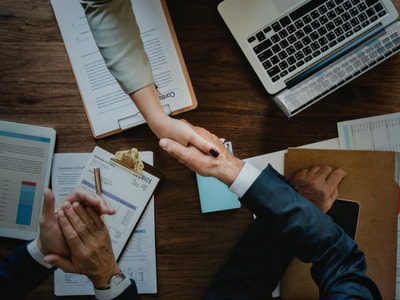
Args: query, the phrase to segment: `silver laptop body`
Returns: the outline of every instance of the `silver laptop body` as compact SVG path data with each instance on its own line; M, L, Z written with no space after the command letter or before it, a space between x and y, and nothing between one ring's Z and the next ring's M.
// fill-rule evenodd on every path
M218 11L267 91L286 115L291 116L299 112L394 54L400 49L400 26L398 20L398 13L392 2L387 0L252 0L225 0L218 4Z

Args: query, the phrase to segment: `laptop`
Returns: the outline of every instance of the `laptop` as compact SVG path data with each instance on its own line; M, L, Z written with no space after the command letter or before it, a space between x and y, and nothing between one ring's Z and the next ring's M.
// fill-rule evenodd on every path
M287 116L293 116L393 55L400 50L400 23L398 19L398 13L391 0L253 0L249 1L239 0L224 0L218 4L218 11L265 88L274 101Z

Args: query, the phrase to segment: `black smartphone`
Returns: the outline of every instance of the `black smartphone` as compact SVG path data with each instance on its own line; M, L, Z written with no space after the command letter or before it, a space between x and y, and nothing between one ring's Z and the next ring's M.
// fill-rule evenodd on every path
M352 238L354 239L356 234L357 227L359 215L360 206L358 202L356 201L344 199L336 199L330 210L327 213L338 225L342 227L345 232Z

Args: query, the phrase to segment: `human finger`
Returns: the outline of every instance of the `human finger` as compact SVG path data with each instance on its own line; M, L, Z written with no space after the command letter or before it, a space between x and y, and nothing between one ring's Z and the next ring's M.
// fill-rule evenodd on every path
M316 174L320 171L321 167L318 165L313 165L311 168L307 169L305 169L306 173L312 174Z
M337 186L342 180L346 175L346 172L342 169L338 168L332 171L331 171L326 180L329 184Z
M174 119L175 133L169 136L167 135L163 137L172 139L180 143L185 146L193 145L202 152L217 158L219 154L218 150L213 141L212 141L198 131L198 127L194 126L190 123L183 119L178 120Z
M67 196L64 199L62 203L69 202L69 203L80 202L84 204L86 206L90 206L94 207L99 214L107 214L111 215L115 213L115 210L101 197L92 192L86 190L80 189L79 189L72 192Z
M75 231L79 239L83 244L90 234L89 230L93 230L93 226L94 226L92 221L84 217L87 215L83 208L79 203L74 203L72 206L68 201L63 205L62 209L68 221ZM83 218L80 216L83 215Z
M44 192L44 198L42 210L42 218L45 219L49 219L53 217L54 216L55 204L55 197L53 193L50 189L46 189Z
M76 270L72 262L67 258L54 254L48 254L50 255L46 255L43 259L43 261L56 267L61 269L65 272L70 273L74 273L77 271Z
M93 223L96 227L97 229L102 230L106 229L106 227L103 220L99 216L96 212L92 207L87 207L85 208L87 213L90 217L91 218Z
M204 138L196 134L194 134L191 139L190 144L194 146L201 151L209 154L214 157L218 157L220 153L219 152L216 146L212 143L208 141Z
M75 229L80 237L81 240L84 241L88 238L89 235L96 231L96 225L93 219L87 212L84 206L82 206L79 202L75 202L72 204L73 212L71 215L66 214L69 219L71 224Z
M66 209L59 210L57 213L57 217L58 223L61 229L64 236L65 240L68 245L70 249L75 249L81 247L82 243L79 237L78 233L72 225L69 220L65 214L65 212L72 208L69 203L64 204L65 208Z
M159 142L160 147L173 157L179 160L181 163L186 164L189 162L191 157L192 157L193 153L199 157L205 153L201 153L198 149L193 147L191 148L188 146L184 146L181 144L173 140L166 138L162 138Z
M318 176L323 179L326 180L329 175L330 175L332 171L332 167L328 166L318 166L319 170L315 172L316 176Z

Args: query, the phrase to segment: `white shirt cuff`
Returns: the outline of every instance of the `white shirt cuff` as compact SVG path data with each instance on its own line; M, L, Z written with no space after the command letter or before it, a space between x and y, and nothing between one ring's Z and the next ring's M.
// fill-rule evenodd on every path
M129 287L132 283L128 276L125 276L125 279L116 286L113 286L109 289L105 290L94 289L96 299L101 300L108 300L116 298L118 296Z
M229 188L232 192L236 194L241 198L246 192L260 174L261 172L262 171L250 164L251 163L246 162L243 167L239 174L235 180Z
M37 239L36 239L32 241L27 245L27 249L29 253L32 257L35 260L40 264L45 267L49 269L53 268L53 266L52 265L45 262L43 260L45 256L41 251L37 245Z

